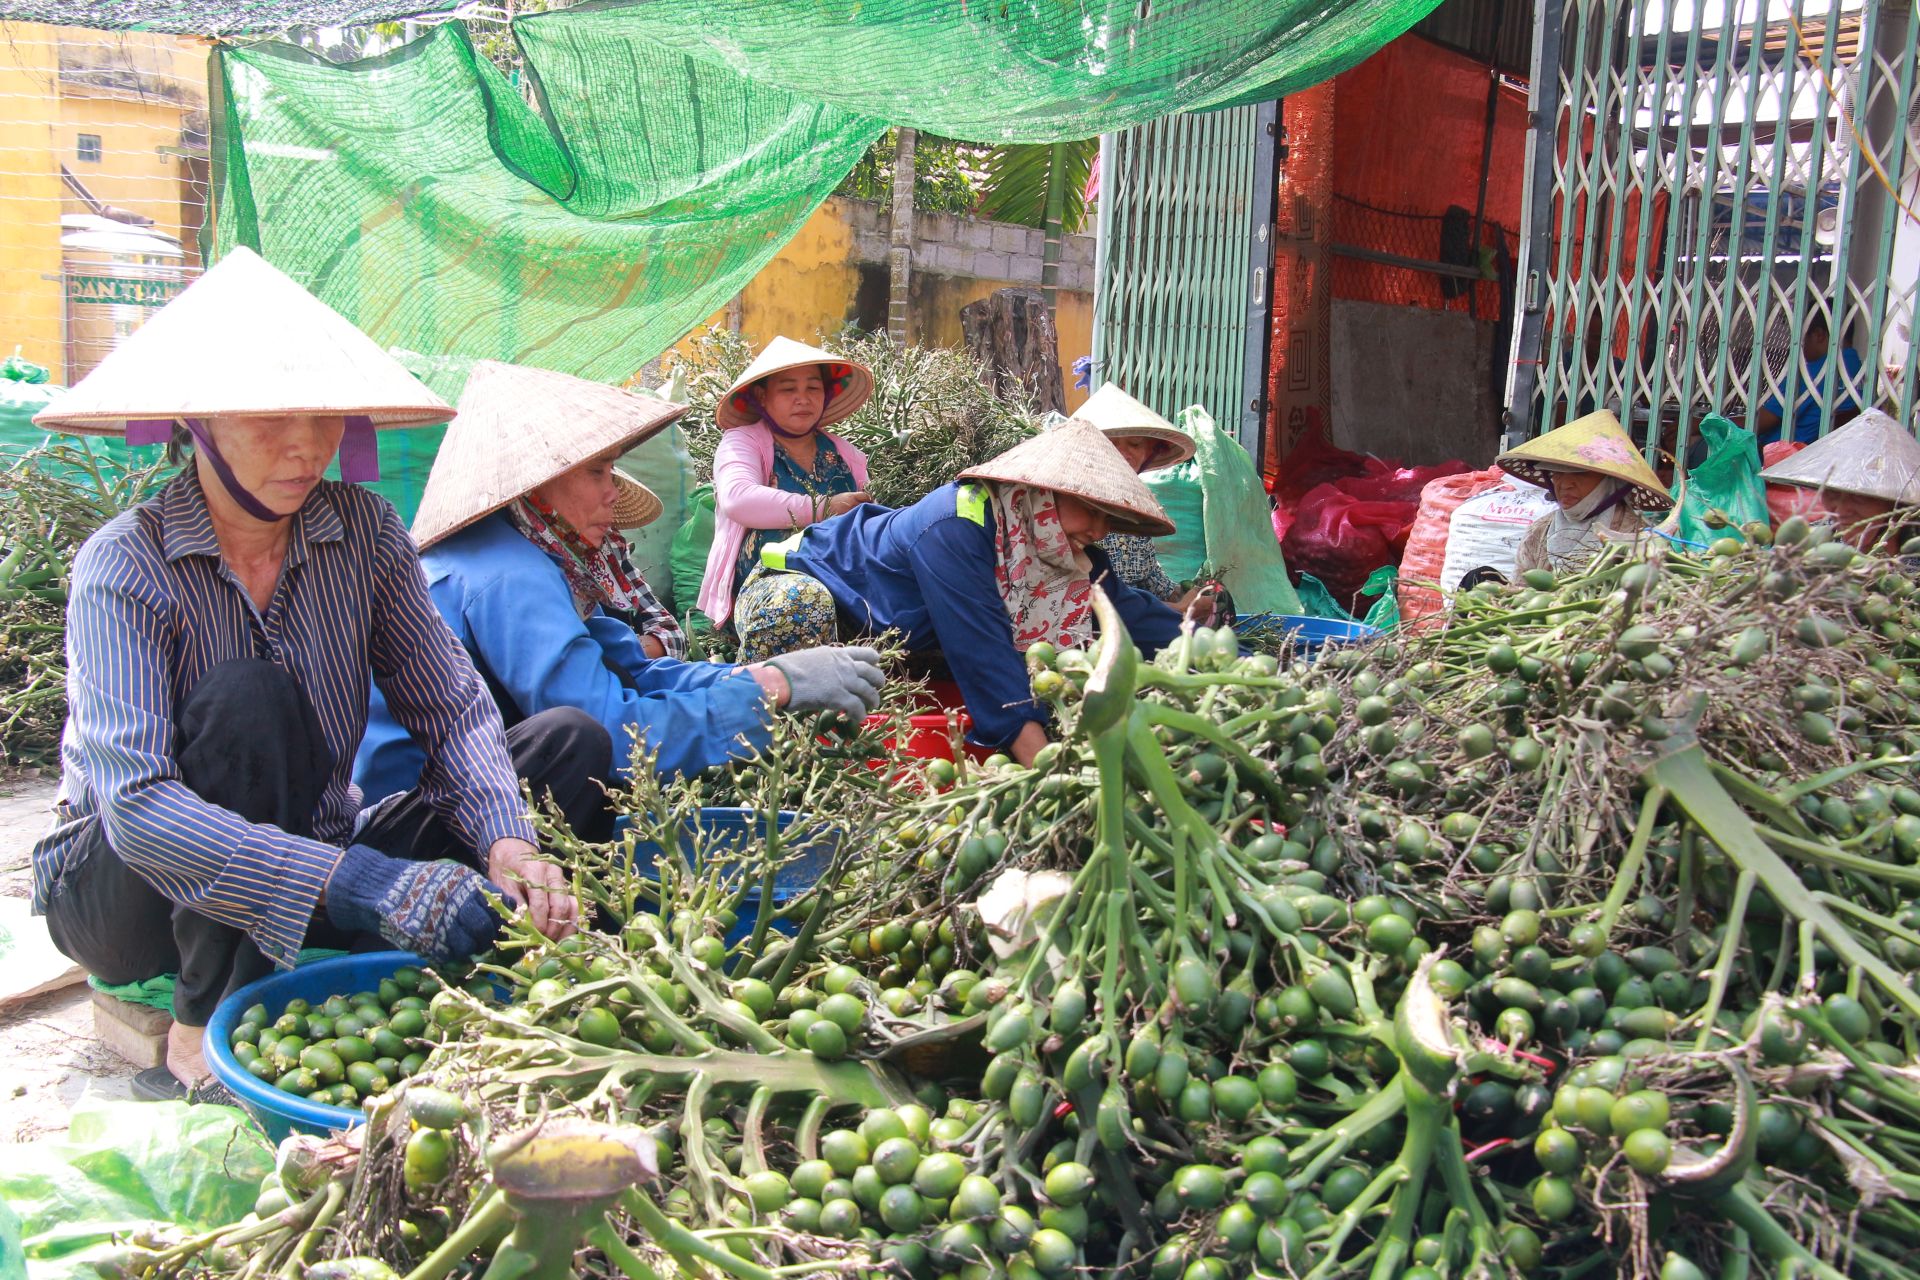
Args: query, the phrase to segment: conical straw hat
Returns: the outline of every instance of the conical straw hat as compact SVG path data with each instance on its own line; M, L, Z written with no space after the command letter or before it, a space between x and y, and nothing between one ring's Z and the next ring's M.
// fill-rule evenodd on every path
M986 462L962 472L959 479L1014 483L1069 494L1108 512L1113 532L1158 536L1170 535L1176 527L1126 460L1099 429L1076 418L1026 440Z
M1187 461L1194 455L1195 445L1193 439L1112 382L1107 382L1074 413L1073 417L1093 425L1113 440L1129 438L1154 440L1161 446L1148 462L1145 470L1155 470Z
M367 415L375 428L411 427L445 422L454 410L352 324L249 249L236 247L139 328L82 380L35 417L36 426L82 434L120 435L128 420L159 420L239 414Z
M1890 416L1877 410L1867 410L1854 420L1761 472L1763 480L1827 491L1843 492L1884 500L1897 506L1920 505L1920 441Z
M1672 497L1611 412L1602 409L1545 434L1495 458L1495 465L1529 484L1551 488L1550 474L1556 470L1581 470L1623 480L1633 487L1629 505L1641 510L1664 511L1674 506Z
M724 430L758 423L760 415L748 401L747 392L753 383L787 369L821 366L829 382L825 409L817 426L822 429L846 420L870 399L875 383L869 367L783 336L776 336L730 387L715 409L716 421Z
M588 460L616 449L625 452L668 427L686 412L686 406L547 370L483 360L475 363L428 478L413 527L415 541L423 550ZM624 528L637 527L661 515L661 501L638 482L616 471L621 492L615 508L615 522Z
M614 468L613 473L617 491L612 515L615 525L621 529L636 529L650 524L664 514L664 503L649 487L619 468Z

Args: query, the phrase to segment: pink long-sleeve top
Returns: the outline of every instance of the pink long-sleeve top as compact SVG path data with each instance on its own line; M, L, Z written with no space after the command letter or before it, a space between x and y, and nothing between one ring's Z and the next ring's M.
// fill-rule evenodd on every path
M770 485L776 447L772 431L763 422L724 431L713 457L716 526L697 606L717 625L725 624L733 608L733 575L748 529L798 529L815 522L815 499L810 495L786 492ZM868 484L867 456L842 438L824 431L819 434L833 444L861 489Z

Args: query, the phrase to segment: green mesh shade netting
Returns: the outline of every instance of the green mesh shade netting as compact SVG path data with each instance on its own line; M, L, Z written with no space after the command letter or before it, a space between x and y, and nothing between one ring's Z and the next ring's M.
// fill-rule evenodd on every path
M976 142L1046 142L1090 137L1170 114L1276 97L1326 79L1350 67L1427 15L1437 0L1073 0L756 0L728 5L706 0L599 0L567 12L621 38L648 41L730 68L747 79L894 124Z
M248 243L384 344L429 356L487 357L542 366L600 380L621 381L740 290L792 234L880 132L880 126L652 45L599 39L585 23L541 21L520 32L548 109L544 121L471 45L459 25L444 25L392 54L340 68L280 44L224 50L220 63L218 243ZM434 362L427 380L451 396L452 362Z
M452 23L380 58L338 67L281 44L223 49L215 124L220 183L218 244L248 243L388 346L443 359L427 380L455 395L459 361L482 357L527 363L603 380L624 380L733 296L785 243L891 122L979 140L1075 138L1241 97L1270 97L1339 72L1425 15L1435 0L1223 0L1143 7L1137 0L978 2L971 0L645 0L523 16L513 24L542 108L533 110Z

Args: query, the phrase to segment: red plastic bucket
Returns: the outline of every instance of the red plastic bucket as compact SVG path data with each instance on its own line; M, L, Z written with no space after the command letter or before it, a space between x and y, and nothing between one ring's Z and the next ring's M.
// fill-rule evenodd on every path
M946 681L931 681L929 685L930 700L936 708L914 714L908 718L909 734L903 750L908 756L920 759L955 759L954 745L957 740L968 757L976 761L984 760L994 752L965 743L964 736L972 726L957 685ZM866 721L869 728L886 723L884 716L870 716ZM890 736L885 743L892 748L897 741Z

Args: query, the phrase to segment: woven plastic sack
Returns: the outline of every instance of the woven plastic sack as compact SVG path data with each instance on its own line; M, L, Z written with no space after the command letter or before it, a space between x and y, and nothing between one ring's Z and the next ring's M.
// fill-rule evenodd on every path
M1476 570L1489 567L1509 580L1514 576L1519 545L1532 525L1555 509L1555 501L1549 491L1504 475L1501 483L1458 504L1450 518L1446 554L1438 580L1444 599L1450 600L1463 578Z
M677 615L685 622L695 611L714 534L715 510L714 494L711 485L702 485L690 493L686 517L672 537L669 555L672 597Z
M1706 459L1688 472L1677 514L1676 536L1703 545L1737 530L1745 523L1768 519L1766 487L1759 477L1760 459L1753 434L1717 415L1709 415L1699 423L1699 434L1709 450Z
M1502 484L1506 474L1497 468L1442 477L1429 481L1422 491L1418 511L1403 552L1397 583L1399 618L1409 624L1444 611L1446 601L1438 587L1445 562L1453 512L1466 500Z
M1767 483L1765 487L1765 501L1770 525L1776 528L1785 520L1796 514L1813 519L1822 513L1818 491L1803 486ZM1764 447L1762 459L1763 469L1777 463L1807 447L1804 442L1784 440L1771 443Z
M1176 525L1176 537L1197 528L1200 542L1199 559L1192 559L1192 545L1181 546L1173 558L1162 548L1161 563L1171 577L1184 582L1209 572L1225 584L1239 613L1297 613L1299 603L1278 538L1269 535L1271 514L1257 465L1236 439L1218 427L1206 410L1195 404L1180 412L1177 425L1195 440L1195 457L1181 466L1148 473L1146 480L1157 496L1171 497L1178 506L1166 506ZM1191 513L1196 489L1199 497L1197 522ZM1186 475L1162 478L1166 472L1182 472ZM1168 540L1155 540L1158 549Z
M0 1197L18 1218L19 1255L0 1238L10 1260L21 1255L31 1264L33 1280L64 1280L101 1274L93 1264L115 1246L115 1237L157 1223L174 1225L190 1234L237 1221L252 1208L261 1180L272 1167L272 1150L244 1114L235 1108L179 1102L109 1102L85 1098L73 1109L66 1141L47 1140L10 1147L0 1166Z

